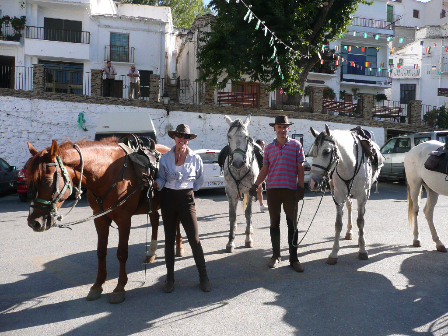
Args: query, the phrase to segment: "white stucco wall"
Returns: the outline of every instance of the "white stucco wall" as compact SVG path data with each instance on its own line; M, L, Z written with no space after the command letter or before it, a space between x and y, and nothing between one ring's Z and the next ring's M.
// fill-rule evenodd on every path
M22 167L30 155L26 142L29 141L38 151L50 146L52 138L60 143L69 139L75 141L85 138L93 140L98 119L102 113L140 111L149 111L153 120L159 143L171 146L175 143L167 136L167 131L175 128L179 123L185 123L189 125L192 132L198 134L198 138L190 142L192 149L208 148L213 149L220 149L225 146L228 127L223 115L189 112L171 111L167 119L165 110L118 106L50 101L9 97L0 97L0 156L13 166ZM262 139L270 143L276 135L269 123L273 122L274 118L253 116L249 128L250 135L257 139ZM290 128L290 134L304 134L304 147L307 152L314 138L309 131L311 126L318 131L324 131L324 122L299 119L290 119L294 123ZM365 127L374 134L375 138L380 146L384 144L384 128ZM83 111L86 123L87 132L78 129L77 124L78 114ZM330 123L330 129L350 129L357 125ZM239 118L244 121L247 115L231 116L232 120Z

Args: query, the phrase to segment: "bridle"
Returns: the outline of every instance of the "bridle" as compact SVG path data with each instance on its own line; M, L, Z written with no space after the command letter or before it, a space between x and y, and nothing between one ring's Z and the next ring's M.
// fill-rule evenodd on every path
M339 163L340 159L339 155L338 155L336 147L336 143L330 138L324 138L322 142L325 141L329 142L334 145L331 149L331 157L329 162L327 166L326 167L313 163L311 167L311 173L314 173L323 176L321 185L319 189L319 191L323 191L324 190L329 186L329 182L334 171ZM313 166L314 167L321 169L323 171L319 171L313 170Z
M84 164L82 153L80 147L76 144L72 145L77 151L79 153L81 166L81 170L78 189L76 186L72 186L72 182L65 166L59 155L56 155L54 163L46 163L45 166L48 167L55 166L56 168L53 175L53 179L55 186L55 190L53 194L53 197L50 201L39 198L37 192L33 195L31 190L30 207L49 211L50 215L60 221L65 217L57 211L57 205L67 190L68 188L70 191L70 196L73 192L74 187L76 190L76 202L65 216L67 216L74 208L81 197L82 191L81 189ZM59 191L59 179L62 177L63 183L63 187ZM37 205L33 202L37 202L44 205Z

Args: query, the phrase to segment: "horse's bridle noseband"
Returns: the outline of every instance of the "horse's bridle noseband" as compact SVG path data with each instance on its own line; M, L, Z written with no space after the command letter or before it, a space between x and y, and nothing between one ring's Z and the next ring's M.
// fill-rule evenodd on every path
M334 140L328 138L324 138L323 140L331 143L334 145L331 150L331 157L327 167L326 167L313 163L311 167L311 173L314 173L323 176L322 181L323 179L323 182L321 186L321 191L325 189L331 178L331 176L333 172L338 164L340 160L340 158L337 152L336 147ZM322 172L318 171L313 171L313 166L322 170Z

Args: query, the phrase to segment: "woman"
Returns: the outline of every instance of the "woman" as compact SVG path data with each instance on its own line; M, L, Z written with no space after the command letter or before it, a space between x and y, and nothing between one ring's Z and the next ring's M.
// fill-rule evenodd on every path
M257 192L257 196L259 201L260 206L260 210L261 212L265 212L269 208L263 204L263 187L259 188L258 188ZM258 144L263 152L264 153L265 144L263 140L262 139L258 139L257 141L256 139L256 144ZM260 169L261 171L261 166ZM264 186L264 183L263 184Z
M180 124L175 131L169 131L168 135L175 140L175 146L161 157L158 176L155 182L155 188L162 191L161 196L161 209L165 233L165 257L167 272L167 277L163 288L166 293L170 293L174 291L174 264L175 248L176 220L179 217L187 236L199 274L200 280L200 286L203 292L208 292L212 289L207 275L205 261L202 247L199 239L194 197L194 191L197 191L203 183L203 164L200 156L194 153L188 146L189 141L196 138L197 134L192 134L188 125Z

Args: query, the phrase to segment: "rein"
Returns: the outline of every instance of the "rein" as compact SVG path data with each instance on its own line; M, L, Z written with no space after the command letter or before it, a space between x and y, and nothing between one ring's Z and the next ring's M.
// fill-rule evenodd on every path
M244 152L240 149L236 149L230 153L229 157L232 157L232 160L228 159L227 161L228 165L228 170L237 187L238 197L242 198L239 187L240 185L241 184L247 188L251 188L241 183L252 170L251 167L253 163L255 154L254 150L252 150L252 156L247 166L248 168L247 172L239 179L236 178L232 172L231 165L231 161L233 161L233 155L234 153L241 154L244 156L244 163L246 163L246 158L249 145L251 143L253 147L253 141L249 136L246 145L246 149ZM230 149L230 142L228 145Z

